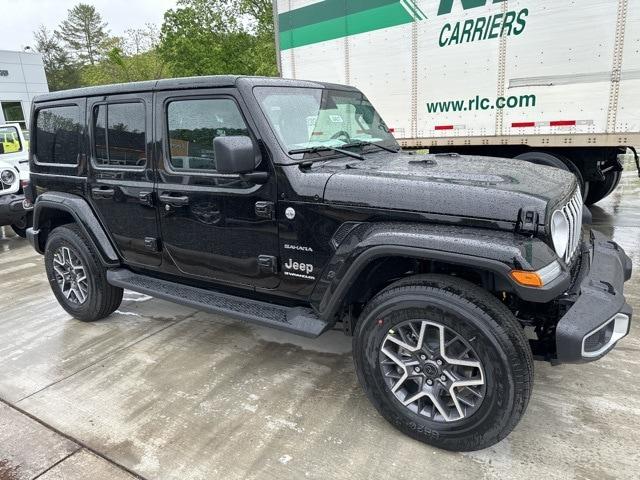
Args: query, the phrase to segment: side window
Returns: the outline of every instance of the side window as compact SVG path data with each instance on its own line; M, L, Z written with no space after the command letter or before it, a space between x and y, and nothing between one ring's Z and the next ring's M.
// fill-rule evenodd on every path
M7 153L13 153L21 151L23 148L16 128L12 126L0 126L0 154Z
M95 158L98 166L121 167L143 167L146 163L145 105L139 102L134 103L124 103L99 105L94 108L94 134Z
M216 168L215 157L213 149L213 139L219 136L249 136L248 129L236 103L230 99L199 99L195 100L178 100L170 102L167 109L167 116L169 139L170 162L173 169L202 170L209 172L215 172Z
M39 163L45 163L71 165L77 165L79 155L81 151L82 128L80 122L80 110L78 106L73 105L39 109L37 113L36 126L36 158Z

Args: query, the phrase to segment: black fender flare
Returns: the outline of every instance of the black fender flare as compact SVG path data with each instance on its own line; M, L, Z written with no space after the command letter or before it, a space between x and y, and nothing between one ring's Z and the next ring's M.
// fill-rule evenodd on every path
M42 224L46 222L47 211L52 210L63 211L70 214L99 254L101 262L108 267L120 266L120 260L116 251L106 232L88 202L80 196L62 192L45 192L37 196L33 211L33 226L29 236L30 240L34 247L39 253L44 254L44 239L41 234Z
M522 300L539 303L547 303L568 289L572 277L561 259L562 272L558 278L541 288L526 287L517 283L510 274L513 269L536 270L543 268L558 258L551 248L540 239L527 237L510 232L467 227L427 224L373 223L360 225L352 229L340 243L315 286L310 299L312 305L322 318L330 321L337 314L344 299L359 276L370 263L378 259L388 257L399 257L437 261L445 263L471 267L490 272L507 282Z

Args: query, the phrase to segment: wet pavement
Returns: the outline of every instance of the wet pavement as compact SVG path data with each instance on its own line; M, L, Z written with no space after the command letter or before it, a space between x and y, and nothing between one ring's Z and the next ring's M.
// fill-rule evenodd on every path
M335 331L313 341L241 323L129 292L118 311L106 320L88 324L71 319L56 303L45 278L42 259L22 240L6 229L0 233L0 479L125 479L139 476L147 479L272 478L276 479L325 478L563 478L586 479L639 478L640 453L640 327L634 322L631 334L605 359L588 365L554 367L537 362L533 398L522 421L507 439L486 451L464 454L444 452L409 439L387 424L373 409L358 386L352 364L350 339ZM630 168L616 192L593 209L594 227L613 237L631 256L637 273L640 269L640 181ZM626 285L626 296L636 311L640 311L639 274Z

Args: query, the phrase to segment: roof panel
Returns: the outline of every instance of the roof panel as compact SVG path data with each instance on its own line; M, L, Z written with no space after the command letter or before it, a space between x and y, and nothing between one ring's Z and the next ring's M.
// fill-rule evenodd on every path
M65 90L38 95L33 99L36 103L84 97L112 95L152 91L198 88L210 88L235 86L238 80L250 85L263 85L274 86L278 85L306 87L351 89L353 87L341 86L319 82L285 79L277 77L257 77L225 75L209 76L186 77L127 83L106 85Z

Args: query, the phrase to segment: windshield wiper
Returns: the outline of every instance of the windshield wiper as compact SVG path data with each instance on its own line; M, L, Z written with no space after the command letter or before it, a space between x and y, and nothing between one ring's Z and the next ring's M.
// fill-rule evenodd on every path
M364 156L360 154L339 148L335 147L323 146L317 146L315 147L311 147L295 149L289 151L288 154L293 155L293 154L312 153L317 153L323 151L332 151L360 160L365 160ZM304 163L310 160L304 160L297 163Z
M363 140L355 142L346 144L342 147L355 147L374 146L386 151L393 153L399 153L400 149L391 148L381 144L373 142Z

